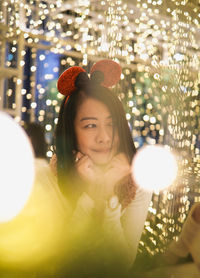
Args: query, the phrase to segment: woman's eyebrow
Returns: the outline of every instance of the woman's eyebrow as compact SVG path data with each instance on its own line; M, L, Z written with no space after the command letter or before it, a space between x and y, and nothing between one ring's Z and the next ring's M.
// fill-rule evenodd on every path
M80 121L89 120L97 120L97 118L95 117L84 117L80 119Z
M80 121L91 120L98 120L98 118L94 117L90 116L92 117L84 117L80 119ZM112 119L112 117L110 114L107 118L106 116L106 119Z

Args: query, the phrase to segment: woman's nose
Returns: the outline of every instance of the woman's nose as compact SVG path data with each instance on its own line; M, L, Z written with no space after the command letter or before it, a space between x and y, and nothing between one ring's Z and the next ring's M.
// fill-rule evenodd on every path
M97 135L97 141L98 143L102 143L107 144L111 142L111 138L112 136L108 130L104 127L100 127L98 130Z

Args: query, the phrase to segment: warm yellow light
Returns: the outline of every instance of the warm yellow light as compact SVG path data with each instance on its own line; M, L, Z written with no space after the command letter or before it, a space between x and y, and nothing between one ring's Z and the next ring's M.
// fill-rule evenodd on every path
M32 148L30 143L24 131L11 117L4 113L0 112L0 125L1 129L0 144L0 167L1 171L0 190L0 222L5 222L10 220L16 216L22 210L28 199L31 192L34 178L34 160Z
M177 175L178 168L176 160L174 156L171 151L163 146L159 145L149 145L143 147L138 151L133 160L132 165L132 175L137 185L147 190L152 190L157 191L162 190L166 188L171 185L175 179Z

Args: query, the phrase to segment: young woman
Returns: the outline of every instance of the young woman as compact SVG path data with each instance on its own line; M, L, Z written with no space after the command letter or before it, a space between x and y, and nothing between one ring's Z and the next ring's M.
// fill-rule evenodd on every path
M55 136L55 143L57 162L57 173L58 183L62 191L70 202L73 209L73 217L77 223L89 217L96 219L105 228L106 232L113 241L115 237L119 245L128 251L129 263L133 262L136 254L137 248L143 228L152 194L136 187L131 177L130 167L132 159L136 151L122 104L116 95L110 88L119 81L121 73L121 68L116 62L109 60L102 60L91 67L90 78L82 67L73 67L68 69L59 77L57 86L60 93L66 96L61 105Z

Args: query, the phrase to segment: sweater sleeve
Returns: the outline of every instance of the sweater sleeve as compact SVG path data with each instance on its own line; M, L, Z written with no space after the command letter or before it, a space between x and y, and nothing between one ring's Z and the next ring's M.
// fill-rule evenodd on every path
M143 189L137 188L135 199L130 203L128 207L121 211L121 204L114 210L107 208L106 211L104 223L107 230L110 231L110 235L112 238L116 237L121 246L121 250L123 250L125 254L126 260L126 265L130 265L134 262L136 255L139 242L147 215L152 195L152 192L141 190Z
M132 256L132 261L134 261L136 256L138 246L144 226L145 221L147 216L148 210L152 196L152 192L143 190L144 189L138 188L136 192L136 195L134 200L130 203L128 207L123 210L121 220L122 225L126 239L130 247Z

